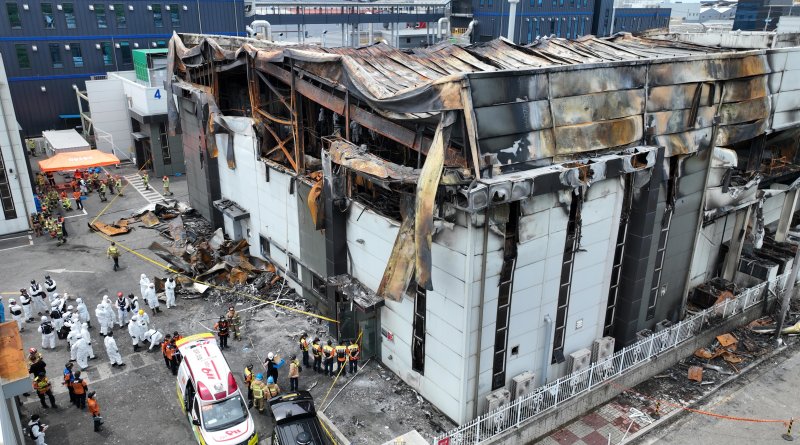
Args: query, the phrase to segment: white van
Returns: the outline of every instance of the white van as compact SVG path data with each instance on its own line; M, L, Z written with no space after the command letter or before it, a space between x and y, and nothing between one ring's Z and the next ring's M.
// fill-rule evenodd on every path
M200 445L255 445L259 440L246 403L239 389L234 376L220 350L212 333L200 333L181 339L175 344L183 357L177 376L177 394L182 410L186 414L191 427Z

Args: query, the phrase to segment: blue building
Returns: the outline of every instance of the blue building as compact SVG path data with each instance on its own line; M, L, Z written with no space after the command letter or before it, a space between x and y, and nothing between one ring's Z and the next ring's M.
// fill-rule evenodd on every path
M671 10L664 8L622 8L617 10L617 18L612 17L613 0L520 0L516 7L516 18L514 22L513 39L515 43L525 44L530 43L538 37L551 35L564 38L575 38L590 34L600 36L610 35L612 21L616 20L615 31L636 32L668 25ZM471 20L477 20L472 36L472 41L488 41L498 37L507 37L510 13L510 5L508 0L453 0L452 7L454 28L466 27Z
M792 0L739 0L733 25L733 30L756 31L775 31L779 18L784 15L792 15L793 4Z
M245 5L243 0L201 0L160 3L144 0L131 0L115 2L25 0L3 2L0 21L0 51L5 56L8 79L18 120L26 137L38 136L43 130L80 125L78 106L73 84L83 91L84 81L94 76L101 76L110 71L130 70L134 69L132 50L165 47L173 31L229 35L245 35Z

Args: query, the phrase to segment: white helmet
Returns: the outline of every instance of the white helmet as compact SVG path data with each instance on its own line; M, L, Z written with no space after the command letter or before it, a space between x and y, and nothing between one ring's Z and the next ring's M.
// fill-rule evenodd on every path
M134 322L138 321L139 317L138 315L134 315L133 317L132 315L131 321Z
M75 308L71 305L69 305L68 307L67 305L67 310L70 311L71 311Z
M82 304L83 302L84 301L80 298L77 298L76 301L77 304Z
M52 295L53 298L55 299L59 298L59 293L55 292Z
M151 283L147 286L150 288L154 288L155 285L153 284L155 283Z
M274 359L274 354L273 352L269 352L267 357L268 357L269 361L270 360Z
M16 300L12 298L13 299L9 299L9 303L11 304L15 304L16 302Z
M41 319L42 322L44 322L48 320L48 317L46 316L42 316Z
M140 277L141 280L142 278L142 280L147 278L146 274L142 273Z
M88 329L88 324L85 322L81 324L81 327L84 328Z
M103 302L107 302L110 301L110 300L108 295L104 295L102 299Z

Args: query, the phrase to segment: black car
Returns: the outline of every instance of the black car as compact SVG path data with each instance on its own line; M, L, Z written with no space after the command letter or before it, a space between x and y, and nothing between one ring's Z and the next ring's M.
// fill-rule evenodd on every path
M299 391L275 397L269 400L269 405L275 419L275 426L272 437L271 445L333 445L333 441L317 417L313 399L308 391Z

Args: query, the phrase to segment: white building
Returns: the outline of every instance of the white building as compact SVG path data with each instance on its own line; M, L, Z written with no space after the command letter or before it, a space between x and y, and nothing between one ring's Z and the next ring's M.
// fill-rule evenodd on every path
M467 422L515 389L515 376L538 386L581 368L604 353L593 345L627 346L683 317L691 287L717 276L744 283L766 274L745 268L759 251L742 253L748 222L753 233L794 213L797 200L786 173L795 167L777 163L798 153L796 92L789 85L767 80L790 74L800 59L798 48L745 52L697 48L668 41L647 41L649 56L619 48L643 48L636 37L625 35L612 39L544 40L524 50L500 39L468 48L447 44L409 54L381 45L337 50L336 55L311 46L277 48L261 40L182 35L169 43L178 60L192 61L196 75L177 72L170 89L177 99L173 123L182 134L191 205L234 239L247 239L252 254L271 260L317 311L340 322L330 326L331 337L362 337L365 355L374 356L456 422ZM766 159L775 159L775 170L764 174L774 182L763 191L752 177ZM220 47L210 78L202 68L211 64L193 48ZM769 266L766 275L782 272L783 263ZM244 43L260 51L234 52ZM785 236L788 224L782 223L774 231Z
M26 153L20 134L20 130L14 110L2 55L0 55L0 210L0 235L26 231L30 229L29 215L36 212L33 197L33 193Z

